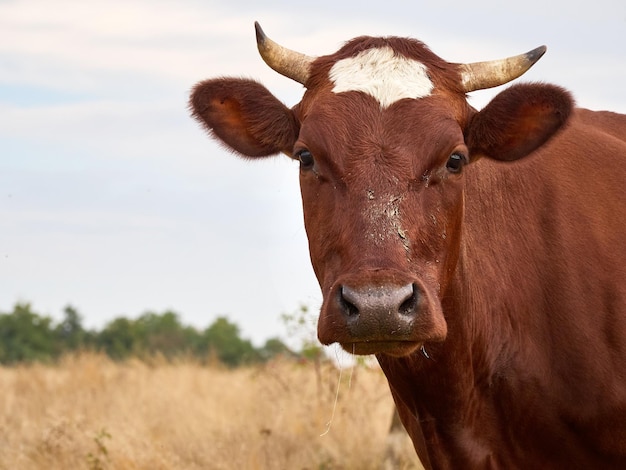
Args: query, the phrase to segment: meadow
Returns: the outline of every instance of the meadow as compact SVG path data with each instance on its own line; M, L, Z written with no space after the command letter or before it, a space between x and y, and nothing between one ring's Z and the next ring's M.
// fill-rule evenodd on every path
M388 457L389 429L393 405L384 375L378 368L359 366L339 372L330 362L318 368L311 364L281 358L262 365L229 369L217 364L204 365L193 359L172 362L157 358L145 361L114 362L104 355L85 353L66 357L53 365L34 364L0 368L0 469L89 469L306 469L315 470L346 469L421 468L408 438L403 435L393 462Z

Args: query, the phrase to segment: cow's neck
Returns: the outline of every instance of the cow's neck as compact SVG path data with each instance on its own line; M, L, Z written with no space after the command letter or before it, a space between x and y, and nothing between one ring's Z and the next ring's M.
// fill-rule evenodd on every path
M450 284L444 303L448 325L448 339L442 344L429 344L409 357L397 358L381 355L378 359L386 375L404 425L411 436L417 451L427 468L426 449L444 449L443 454L458 456L462 454L467 461L484 462L489 459L489 448L480 449L481 437L473 438L474 427L480 420L477 415L484 414L490 416L497 414L497 397L490 393L500 371L505 369L509 352L501 346L514 348L513 339L502 341L503 336L511 336L511 328L506 326L506 320L497 328L492 324L489 330L490 334L501 335L498 341L490 340L483 325L484 319L472 315L470 306L473 296L468 285L459 279ZM442 456L430 456L440 463ZM459 268L462 273L464 263L461 259ZM452 430L457 434L446 436Z
M532 265L530 250L542 250L541 246L529 246L529 237L518 229L504 228L513 219L506 214L512 207L501 208L496 201L487 201L478 211L470 207L465 216L471 218L471 226L480 228L480 236L465 232L454 277L442 297L442 304L448 327L448 338L442 343L425 345L426 355L420 350L408 357L396 358L380 355L379 361L389 380L391 389L406 427L415 439L415 433L423 433L427 446L443 449L452 456L462 454L466 461L485 462L490 459L487 445L481 450L481 442L487 442L490 432L499 433L498 427L504 425L502 394L508 393L506 374L515 362L520 360L519 351L532 352L533 345L519 335L519 322L523 321L537 329L536 334L547 329L535 312L542 311L523 299L535 298L539 302L541 286L531 282L521 283L505 276L522 276L526 273L533 273L541 267ZM489 220L477 220L478 214L489 213ZM519 272L511 272L511 263L519 268ZM506 257L499 257L497 253L506 253ZM485 266L485 260L492 260L491 264ZM474 199L485 201L473 194Z
M484 326L485 319L472 308L474 295L467 283L462 280L464 260L460 259L458 278L451 283L444 297L443 307L448 327L448 337L444 343L428 343L409 357L397 358L381 355L378 359L383 369L389 378L391 387L405 401L421 408L425 408L436 419L453 419L458 420L463 418L452 414L464 412L463 400L467 400L481 383L487 383L496 375L506 352L496 345L509 344L499 339L510 335L510 328L505 328L506 320L500 328L492 323L488 329ZM498 335L499 341L489 341L488 334ZM436 402L436 407L429 405Z

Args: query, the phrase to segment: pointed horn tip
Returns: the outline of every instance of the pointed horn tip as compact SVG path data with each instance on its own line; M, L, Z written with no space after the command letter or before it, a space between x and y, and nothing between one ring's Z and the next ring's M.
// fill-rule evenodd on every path
M286 48L274 42L273 40L266 36L259 23L255 21L255 26L257 45L258 50L262 58L268 66L280 74L297 82L304 85L308 79L309 75L309 68L314 59L301 53Z
M543 45L542 45L528 52L527 55L529 59L530 60L534 62L538 60L544 55L547 50L547 46Z
M260 25L258 21L255 21L254 23L256 36L256 40L258 45L264 44L266 39L266 36Z

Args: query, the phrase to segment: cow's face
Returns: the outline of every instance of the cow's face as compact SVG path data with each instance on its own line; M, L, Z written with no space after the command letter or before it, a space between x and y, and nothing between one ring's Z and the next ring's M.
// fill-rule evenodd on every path
M568 95L560 89L545 85L515 86L500 94L482 112L476 112L465 102L462 66L444 62L416 40L361 38L351 42L334 55L306 61L306 73L289 67L286 74L303 82L308 87L302 102L289 111L256 82L232 79L209 80L196 86L191 103L194 115L219 138L241 154L251 157L283 152L300 161L300 179L304 213L312 263L324 296L318 327L319 339L325 344L339 342L345 350L358 354L383 353L400 356L408 354L427 343L445 340L447 328L441 302L454 275L462 241L465 167L482 155L509 161L525 156L544 143L566 120L572 104Z
M445 338L446 326L439 299L447 284L457 259L463 208L463 168L470 159L459 117L447 98L436 96L400 101L382 110L377 100L347 92L313 100L315 104L308 109L306 97L301 106L301 128L294 147L294 156L300 160L300 179L304 213L312 263L324 296L318 330L320 340L326 344L338 341L348 350L358 353L368 353L386 350L400 353L429 341L439 341Z

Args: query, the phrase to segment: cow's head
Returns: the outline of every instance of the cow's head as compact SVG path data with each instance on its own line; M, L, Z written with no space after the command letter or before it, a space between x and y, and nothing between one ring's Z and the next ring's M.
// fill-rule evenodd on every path
M244 157L253 158L283 153L300 162L300 182L311 260L324 296L318 327L318 338L325 344L339 342L345 350L358 354L381 353L406 356L427 342L443 342L448 331L441 304L456 269L461 243L464 209L464 167L483 157L507 161L521 159L542 145L565 123L573 105L569 94L556 86L538 84L513 86L499 94L480 113L467 104L465 93L502 84L520 76L542 56L545 48L500 61L466 64L446 63L423 44L412 39L359 37L332 55L314 58L283 48L266 37L257 24L257 44L264 59L274 70L305 85L306 91L301 102L289 110L258 82L241 79L219 78L199 83L191 93L192 114L216 137Z

